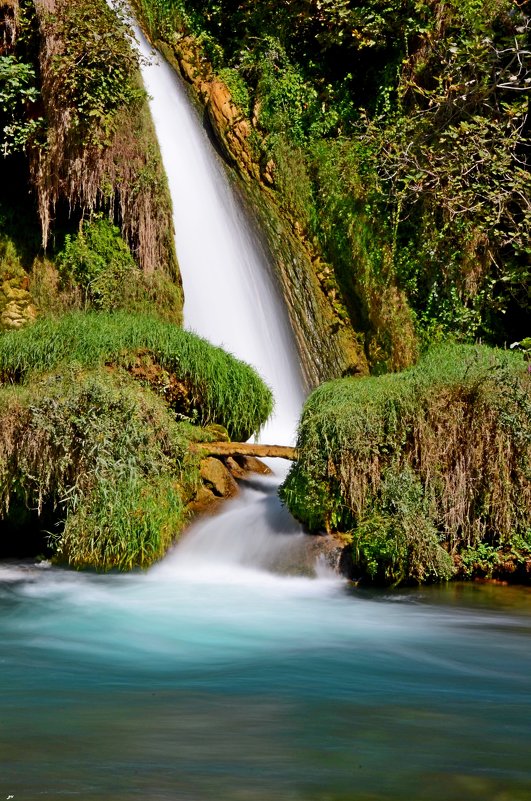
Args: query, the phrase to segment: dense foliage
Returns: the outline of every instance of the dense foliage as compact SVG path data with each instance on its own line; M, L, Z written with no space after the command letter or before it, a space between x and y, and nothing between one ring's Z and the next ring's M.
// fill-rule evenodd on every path
M179 319L181 303L166 182L126 26L103 0L5 0L0 9L0 142L3 180L0 190L0 327L18 328L42 316L32 327L0 335L0 499L5 523L36 509L52 519L54 553L74 566L143 567L162 555L183 523L187 486L197 481L197 468L186 455L191 423L224 425L234 439L247 439L271 412L271 394L250 367L159 318ZM480 337L497 345L529 334L529 155L530 19L525 3L497 0L135 0L151 35L173 43L190 33L247 118L249 150L290 227L306 244L325 292L362 340L373 373L399 370L413 363L421 349L447 336L467 342ZM415 369L368 379L346 379L319 387L306 404L299 432L300 459L286 481L282 498L310 529L339 531L349 543L353 574L386 583L475 575L530 574L530 380L519 355L454 345L429 351ZM56 231L49 259L39 253L34 234L38 217L45 246Z
M140 270L118 228L100 214L95 214L91 220L85 220L76 234L66 234L63 247L55 256L57 287L51 293L42 270L47 268L41 263L34 266L31 288L43 311L55 312L77 309L94 309L108 311L120 309L132 312L145 312L157 315L171 322L181 323L182 294L180 286L161 270L147 275Z
M415 358L416 342L435 341L448 334L466 341L480 336L495 344L525 337L530 290L529 249L530 208L528 95L531 77L531 53L528 42L530 20L524 4L503 0L494 3L481 0L260 0L140 0L156 34L164 36L170 30L194 31L217 70L227 77L232 70L238 96L253 122L258 159L275 162L275 187L287 211L297 219L333 265L336 279L355 329L365 331L366 350L374 368L404 367Z
M377 377L339 380L322 385L308 399L301 419L298 442L299 458L282 489L283 498L293 513L314 530L326 529L345 533L352 544L353 574L386 583L448 578L457 570L464 576L479 554L486 550L491 554L490 571L525 571L525 564L531 565L531 379L521 355L477 346L438 346L407 372Z
M146 279L145 284L156 284L169 304L159 304L165 317L181 320L182 296L174 245L171 203L145 93L141 83L138 58L123 18L103 0L89 0L75 4L61 0L13 0L0 8L0 26L11 32L0 40L0 143L4 180L0 186L0 234L12 238L28 255L26 271L38 257L40 242L53 262L66 234L71 239L84 220L79 240L103 229L97 218L103 214L118 225L121 234ZM111 297L99 302L106 307L115 302ZM144 294L154 299L149 285ZM41 242L34 234L39 226Z
M246 438L263 423L271 410L271 393L251 368L192 334L155 319L116 312L112 314L80 313L63 315L59 320L43 319L21 331L0 335L0 554L4 538L29 536L48 526L45 546L55 559L75 566L101 569L145 567L162 556L181 531L187 519L186 505L199 485L199 457L189 454L188 443L218 436L225 427L237 437ZM216 423L215 435L197 426Z

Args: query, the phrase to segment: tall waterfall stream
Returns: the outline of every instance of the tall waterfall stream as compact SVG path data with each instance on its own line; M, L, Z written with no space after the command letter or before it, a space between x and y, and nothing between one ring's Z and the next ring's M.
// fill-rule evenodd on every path
M529 801L531 797L531 592L523 588L465 585L387 592L358 592L327 572L313 578L277 573L276 566L302 544L304 536L275 498L279 476L258 478L218 515L201 521L161 563L146 573L106 576L41 567L29 563L0 564L0 799L80 798L86 801L415 801ZM265 259L182 86L167 66L157 59L143 69L174 203L178 253L186 292L185 324L256 366L275 391L278 411L262 437L274 443L291 442L303 395L294 343Z

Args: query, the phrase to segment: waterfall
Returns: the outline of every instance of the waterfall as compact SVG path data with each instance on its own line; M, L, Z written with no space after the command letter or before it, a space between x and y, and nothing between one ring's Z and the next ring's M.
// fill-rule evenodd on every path
M167 63L154 52L137 26L133 25L142 56L142 76L150 98L150 105L173 204L176 246L185 296L184 316L185 326L254 366L273 391L276 409L261 434L262 441L277 444L292 444L304 396L302 372L288 316L265 253L244 208L229 182L226 170L213 146L181 81ZM197 522L156 572L174 571L182 580L183 574L223 576L225 581L248 580L249 572L298 570L304 558L306 538L300 527L281 506L277 496L278 487L290 464L282 460L271 460L274 477L254 480L214 518L203 519Z
M228 180L226 172L206 133L182 83L168 64L153 51L141 32L135 29L143 59L142 76L150 98L150 105L173 203L177 254L182 275L185 298L184 312L185 326L253 366L273 390L276 411L261 434L262 441L277 444L291 444L303 399L302 376L293 334L266 256L241 204Z

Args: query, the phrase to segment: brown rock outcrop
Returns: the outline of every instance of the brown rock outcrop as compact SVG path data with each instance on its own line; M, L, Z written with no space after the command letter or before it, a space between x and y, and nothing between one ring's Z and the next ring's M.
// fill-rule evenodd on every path
M21 279L17 277L4 280L0 285L0 329L18 329L30 322L36 319L37 311L29 291L23 286L25 279Z
M243 176L249 175L260 181L260 171L258 165L254 162L249 140L251 129L250 122L242 116L241 110L234 104L228 87L220 80L214 79L208 86L207 112L213 128L227 158L238 167Z
M234 496L239 491L235 480L226 466L220 460L213 457L207 457L201 461L200 470L200 474L204 485L217 497L228 498Z

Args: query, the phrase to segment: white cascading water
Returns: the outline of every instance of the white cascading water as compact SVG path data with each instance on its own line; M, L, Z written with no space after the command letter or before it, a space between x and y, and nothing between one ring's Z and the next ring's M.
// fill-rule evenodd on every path
M267 258L229 182L224 168L180 80L166 62L154 52L137 26L133 25L143 59L142 71L173 203L176 247L185 295L184 317L186 327L252 365L273 390L275 405L274 414L261 433L261 441L273 444L292 444L304 396L300 363L285 307L275 284ZM214 518L201 521L193 527L161 569L207 574L214 570L219 579L221 567L227 580L233 571L282 569L282 563L289 565L304 548L305 534L278 502L277 489L289 466L286 462L271 460L270 464L275 473L273 478L257 478Z
M302 380L299 360L286 312L272 278L267 259L228 181L224 170L181 82L167 63L154 53L142 34L136 29L141 51L145 59L142 71L144 83L151 98L150 104L173 202L176 247L185 293L185 326L254 366L274 392L276 412L261 433L261 441L277 444L291 444L303 399Z

